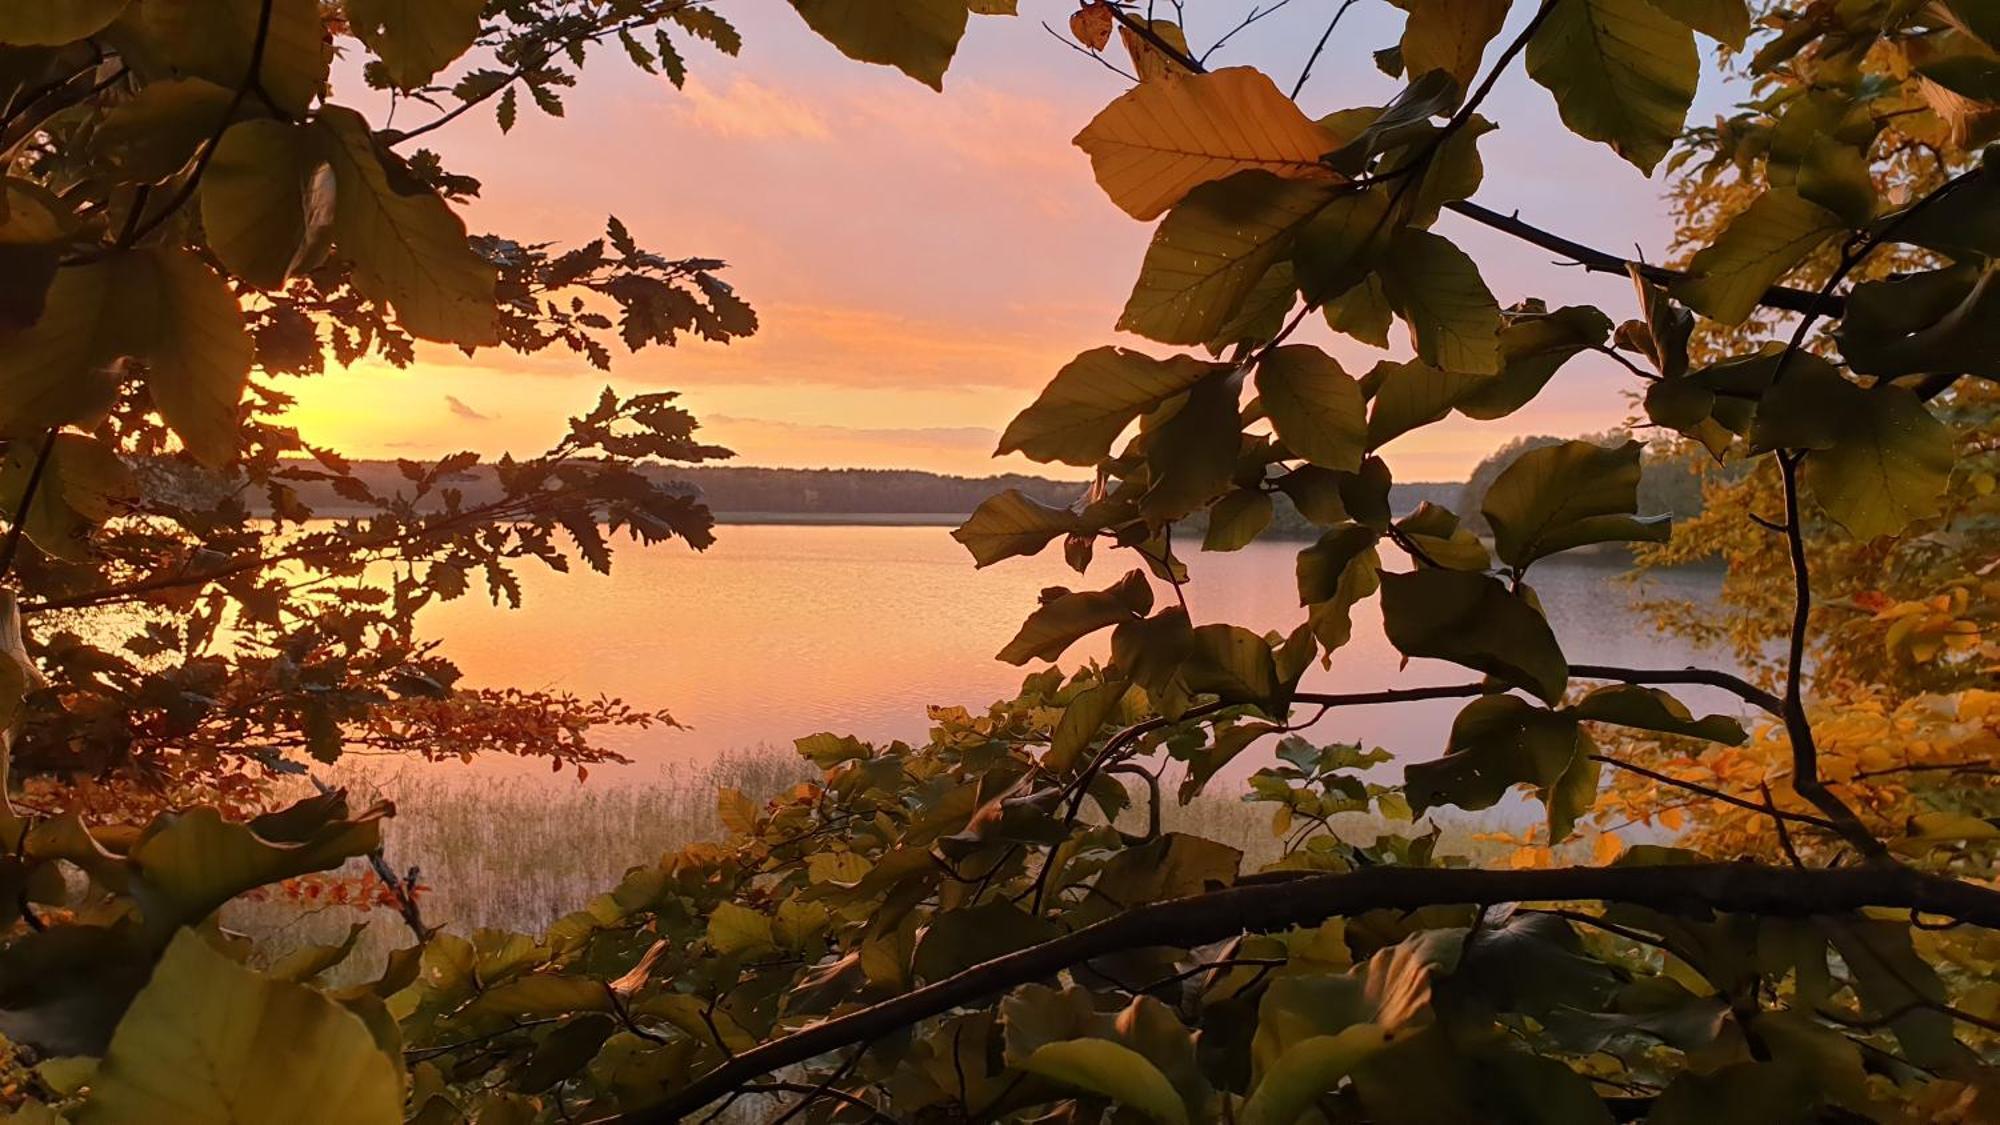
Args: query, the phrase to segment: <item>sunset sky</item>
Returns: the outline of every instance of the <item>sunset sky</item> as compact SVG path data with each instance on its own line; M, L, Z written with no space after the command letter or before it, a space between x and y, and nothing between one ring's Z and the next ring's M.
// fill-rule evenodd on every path
M560 121L524 108L509 136L478 110L431 138L450 166L486 181L468 216L474 230L569 244L596 236L614 213L651 249L727 259L726 276L759 310L762 331L727 347L694 342L617 358L608 381L622 391L681 389L713 439L751 465L909 467L972 475L1039 468L1021 458L990 458L1000 428L1070 356L1104 342L1167 350L1111 331L1151 232L1102 197L1071 138L1125 82L1052 38L1040 24L1065 25L1067 2L1023 0L1021 18L975 18L940 95L892 70L845 60L780 3L722 5L745 37L735 60L689 41L686 89L630 68L615 49L594 56ZM534 356L427 348L405 372L372 362L293 385L307 437L359 456L432 456L455 450L536 452L562 432L562 418L585 407L608 378L566 352ZM1609 151L1566 134L1548 96L1515 67L1486 105L1502 128L1481 142L1488 175L1477 200L1603 248L1662 259L1668 231L1659 191ZM1449 422L1408 436L1390 449L1400 479L1458 479L1492 447L1521 432L1576 434L1614 425L1627 411L1615 365L1579 359L1531 406L1498 423ZM1475 255L1502 304L1535 294L1554 304L1593 300L1618 319L1631 314L1631 289L1618 279L1555 266L1544 253L1447 215L1439 227ZM1300 99L1309 114L1385 101L1400 87L1372 66L1370 52L1400 37L1401 12L1364 0L1346 16ZM1289 88L1333 4L1299 0L1234 38L1210 65L1258 64ZM1190 34L1198 50L1235 22L1239 6L1190 4ZM1303 338L1326 345L1357 375L1383 354L1321 329ZM1692 118L1711 117L1726 94L1708 74ZM336 93L358 101L362 85L348 72ZM404 126L432 111L405 106Z

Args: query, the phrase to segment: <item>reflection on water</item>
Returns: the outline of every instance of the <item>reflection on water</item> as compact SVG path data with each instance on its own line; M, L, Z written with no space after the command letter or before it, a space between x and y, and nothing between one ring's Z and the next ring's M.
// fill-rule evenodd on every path
M620 550L610 576L522 570L527 604L519 611L499 611L473 595L429 612L426 629L443 640L472 683L620 695L634 704L668 709L691 730L639 732L608 741L650 775L671 758L707 758L728 749L787 744L800 735L828 729L874 739L922 738L929 704L979 706L1015 693L1025 671L993 660L1046 585L1107 585L1128 564L1104 552L1086 580L1063 567L1058 552L978 570L941 526L724 526L717 545L699 556L680 544ZM1677 668L1695 660L1698 651L1631 610L1632 593L1616 564L1546 560L1531 575L1558 636L1572 661ZM1188 598L1197 623L1226 620L1262 629L1291 628L1301 620L1293 576L1297 544L1259 543L1234 554L1193 554ZM1422 659L1406 667L1384 638L1372 600L1355 610L1355 639L1305 680L1307 688L1346 691L1464 681L1467 671ZM1418 758L1439 753L1456 701L1349 709L1332 715L1312 731L1316 739L1359 741ZM1717 573L1687 570L1649 579L1650 591L1698 600L1715 597ZM1064 664L1104 655L1106 636L1073 647ZM1691 690L1682 695L1695 707L1728 708L1728 696Z

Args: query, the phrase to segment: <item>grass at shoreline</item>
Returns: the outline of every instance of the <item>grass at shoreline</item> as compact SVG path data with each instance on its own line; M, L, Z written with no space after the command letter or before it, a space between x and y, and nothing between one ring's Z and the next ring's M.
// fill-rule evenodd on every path
M718 788L735 788L761 801L815 773L788 748L766 746L697 763L671 763L650 779L558 785L541 778L480 775L444 765L339 770L327 780L348 788L358 804L380 797L395 802L398 813L385 825L384 856L400 873L415 865L427 890L420 899L426 921L463 935L484 927L535 933L616 883L625 871L685 845L726 836L715 806ZM350 970L356 976L379 965L388 952L411 940L394 911L304 907L285 900L235 903L225 912L225 925L267 938L274 957L300 945L338 941L352 921L369 921ZM1244 850L1247 870L1276 858L1279 846L1271 831L1271 806L1236 801L1234 787L1218 786L1218 793L1181 807L1169 794L1162 812L1163 829L1204 835ZM1359 814L1346 818L1341 830L1362 841L1396 826ZM1447 823L1444 850L1477 854L1470 823ZM1137 831L1144 817L1143 803L1125 815Z

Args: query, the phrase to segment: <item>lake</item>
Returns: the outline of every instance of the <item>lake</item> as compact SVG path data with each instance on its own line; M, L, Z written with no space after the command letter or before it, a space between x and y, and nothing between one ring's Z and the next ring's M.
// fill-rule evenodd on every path
M633 768L592 770L592 782L632 771L651 777L666 763L700 763L727 752L786 746L800 735L826 730L877 740L924 738L928 704L961 704L976 710L1015 693L1026 671L994 660L1046 586L1102 587L1131 567L1130 552L1102 552L1087 578L1066 569L1058 551L977 570L946 527L735 524L720 527L717 545L699 555L678 542L647 548L622 544L610 575L550 573L533 563L522 566L525 608L501 611L473 594L428 612L426 628L463 667L468 685L503 685L618 696L643 707L668 709L689 729L617 732L605 742L636 760ZM1634 591L1620 562L1604 558L1538 562L1530 576L1572 661L1663 668L1704 661L1701 652L1633 608ZM1262 542L1228 555L1191 552L1188 597L1196 623L1221 621L1288 630L1301 620L1293 578L1297 543ZM1437 661L1403 661L1383 636L1373 600L1356 608L1354 640L1304 680L1311 690L1351 691L1465 681L1472 673ZM1417 759L1438 754L1459 701L1346 709L1332 713L1310 733L1318 741L1356 741ZM1646 592L1706 602L1717 598L1720 572L1693 568L1651 576ZM1680 694L1696 709L1735 710L1733 699L1718 692L1684 688ZM1072 647L1063 664L1105 655L1109 631ZM485 762L475 772L527 770L516 762Z

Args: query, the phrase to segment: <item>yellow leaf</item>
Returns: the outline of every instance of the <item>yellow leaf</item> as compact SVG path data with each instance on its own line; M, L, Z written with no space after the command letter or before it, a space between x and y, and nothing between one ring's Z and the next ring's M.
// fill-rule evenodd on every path
M718 815L723 825L734 833L749 834L756 828L758 808L755 802L739 790L725 787L717 791Z
M1114 203L1137 219L1149 220L1163 213L1196 186L1248 168L1261 168L1288 179L1328 179L1334 175L1318 158L1339 146L1339 138L1307 117L1265 74L1251 67L1233 67L1172 82L1141 83L1105 107L1073 141L1091 157L1095 177Z
M762 952L775 948L771 918L730 901L718 905L710 916L707 928L707 939L717 953L725 955Z
M77 1121L97 1125L136 1125L166 1121L225 1121L243 1125L370 1125L400 1121L404 1092L398 1065L380 1046L361 1017L310 988L259 976L222 956L191 930L181 930L118 1027Z

